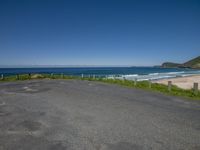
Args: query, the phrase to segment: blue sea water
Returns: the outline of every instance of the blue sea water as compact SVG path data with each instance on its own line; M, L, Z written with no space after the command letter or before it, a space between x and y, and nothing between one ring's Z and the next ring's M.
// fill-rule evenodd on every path
M120 78L118 79L125 78L131 80L137 79L138 80L150 80L148 79L154 80L166 78L172 78L182 76L187 76L196 74L200 74L200 70L196 70L183 68L168 68L148 67L82 67L66 68L62 67L64 68L0 68L0 74L4 74L4 76L14 75L19 74L35 73L46 74L54 73L55 74L60 74L62 73L66 75L70 75L81 76L82 74L85 76L93 76L93 75L101 77L116 78Z

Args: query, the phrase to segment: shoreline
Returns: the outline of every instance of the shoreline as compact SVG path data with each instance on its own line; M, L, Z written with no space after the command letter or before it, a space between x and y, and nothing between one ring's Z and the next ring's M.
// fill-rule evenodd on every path
M153 83L157 83L167 85L168 83L168 81L172 81L172 84L175 85L180 88L185 89L191 89L193 88L193 84L196 83L198 83L200 86L200 75L189 75L191 76L179 77L172 78L166 79L162 79L154 81L153 82ZM200 89L200 87L197 88Z

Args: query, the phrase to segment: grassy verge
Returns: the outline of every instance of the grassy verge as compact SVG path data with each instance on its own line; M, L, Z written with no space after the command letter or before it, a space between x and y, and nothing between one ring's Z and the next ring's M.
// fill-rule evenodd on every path
M75 76L69 76L54 74L37 74L33 75L23 74L25 75L12 76L4 77L3 81L2 79L0 80L1 82L12 81L22 80L39 79L48 79L46 78L53 79L75 79L93 81L97 81L107 83L120 85L132 88L136 88L148 90L153 91L155 91L166 94L171 95L188 98L196 100L200 100L200 92L199 90L196 94L192 89L190 90L186 90L179 88L176 86L172 86L170 91L169 91L167 86L162 84L154 83L149 84L149 82L147 81L141 81L136 83L138 84L134 84L134 81L124 80L111 79L99 78L83 78Z

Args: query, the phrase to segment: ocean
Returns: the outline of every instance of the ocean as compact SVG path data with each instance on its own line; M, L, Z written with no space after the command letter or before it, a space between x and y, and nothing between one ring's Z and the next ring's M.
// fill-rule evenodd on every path
M200 75L200 70L196 70L184 68L168 68L148 67L82 67L66 68L62 67L64 68L0 68L0 74L2 74L5 76L7 76L19 74L27 74L29 73L34 74L38 73L39 74L49 74L51 73L56 74L60 74L62 73L66 75L81 76L83 73L83 75L88 77L89 76L104 77L121 79L134 80L136 79L141 81L144 80L154 80L170 78L180 77L193 75L198 74Z

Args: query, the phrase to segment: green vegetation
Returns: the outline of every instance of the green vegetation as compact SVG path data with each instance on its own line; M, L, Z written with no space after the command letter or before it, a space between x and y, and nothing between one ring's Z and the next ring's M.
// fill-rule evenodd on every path
M91 79L89 80L101 81L107 83L117 84L120 85L132 88L136 88L148 90L152 91L156 91L158 92L167 94L177 96L193 99L198 100L200 100L200 91L197 92L199 93L193 93L195 92L191 89L192 90L186 90L179 88L178 87L173 85L171 88L171 91L168 90L168 86L162 84L154 83L150 83L147 81L143 81L137 82L136 86L134 83L134 81L125 80L109 79L105 80L107 79Z
M154 91L166 94L183 97L198 100L200 100L200 92L199 90L196 94L192 89L190 90L185 90L173 85L170 91L168 90L168 86L156 83L151 83L147 81L143 81L137 82L135 85L134 81L125 80L113 79L100 78L96 78L90 77L92 78L86 77L82 78L79 76L68 76L61 74L39 74L31 75L26 74L22 75L10 76L4 78L0 80L1 82L14 81L21 80L40 79L76 79L80 80L97 81L107 83L115 84L128 87L131 88L146 89L144 90Z
M183 66L193 68L199 68L200 70L200 56L198 57L197 57L183 64Z
M162 64L162 67L165 68L176 68L180 66L181 64L174 63L170 62L166 62Z
M195 58L182 64L179 64L170 62L166 62L162 64L162 67L167 68L187 68L200 69L200 56L199 56Z

